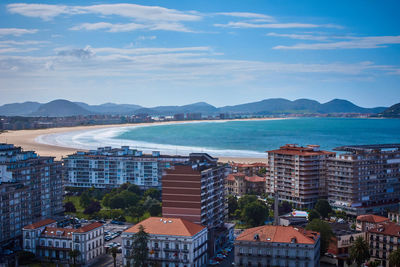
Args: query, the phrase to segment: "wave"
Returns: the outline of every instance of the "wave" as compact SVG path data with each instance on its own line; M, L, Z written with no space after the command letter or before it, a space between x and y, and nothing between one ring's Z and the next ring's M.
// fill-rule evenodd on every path
M187 155L196 152L203 152L211 154L213 156L237 157L260 158L264 158L266 155L260 152L247 150L240 150L222 149L188 146L152 143L143 141L131 140L117 138L122 134L135 128L146 127L155 127L166 124L157 124L153 125L143 125L120 127L114 127L99 129L89 129L42 135L37 137L35 141L42 144L79 149L91 150L96 149L99 147L108 146L114 147L129 146L138 150L142 150L144 153L148 153L152 151L159 151L164 154L179 155ZM186 122L189 123L223 123L226 121L210 121L208 122L200 121L198 122Z

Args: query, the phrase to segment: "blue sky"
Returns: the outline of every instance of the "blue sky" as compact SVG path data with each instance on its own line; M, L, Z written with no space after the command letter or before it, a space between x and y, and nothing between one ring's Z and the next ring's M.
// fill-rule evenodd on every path
M28 101L46 102L59 98L96 104L108 102L137 104L145 106L170 105L179 105L203 101L218 106L237 104L278 97L290 99L307 98L325 102L335 98L347 99L364 107L389 106L400 101L400 1L392 1L219 1L134 1L125 2L113 1L48 1L34 2L2 1L0 7L0 104Z

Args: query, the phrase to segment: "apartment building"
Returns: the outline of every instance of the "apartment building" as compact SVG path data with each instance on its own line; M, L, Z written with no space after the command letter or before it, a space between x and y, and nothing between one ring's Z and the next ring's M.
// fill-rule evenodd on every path
M38 156L34 151L23 151L20 147L16 147L11 144L0 143L0 194L1 200L0 207L0 244L4 244L15 241L19 241L15 238L22 235L22 226L62 213L63 211L62 198L63 194L62 173L62 167L61 162L54 161L54 157L44 157Z
M381 262L381 266L389 267L389 263L388 259L391 252L396 250L400 248L400 225L392 222L386 222L388 223L383 223L379 225L375 228L369 229L367 233L367 237L369 242L370 249L371 261L377 260Z
M247 176L243 173L233 173L229 174L225 180L225 186L227 195L242 196L248 194L254 194L261 195L265 193L266 178L258 176Z
M304 147L293 144L287 144L279 149L268 151L268 161L269 171L266 178L266 191L273 194L277 191L280 201L286 201L292 204L292 206L298 209L312 209L319 198L326 196L326 164L328 159L335 156L334 152L320 150L318 145L310 145Z
M78 250L81 254L75 258L76 263L83 265L86 265L92 262L97 257L104 254L104 226L100 223L92 223L77 229L69 228L56 228L56 221L51 219L46 219L35 223L28 225L23 228L23 250L31 252L41 259L59 263L69 263L73 261L69 253L73 250Z
M236 266L279 266L302 267L319 266L320 258L320 235L319 233L289 226L276 226L266 225L247 229L236 238L234 255Z
M118 187L122 184L127 183L135 184L143 188L157 187L161 187L161 179L163 171L176 163L187 161L188 157L180 156L176 156L160 155L160 152L154 151L150 154L145 154L141 151L129 148L129 146L123 146L120 148L102 147L88 152L78 152L63 158L64 166L64 177L66 185L77 187L90 187L103 188Z
M368 145L346 146L335 148L336 151L343 152L335 157L329 158L327 176L328 199L332 207L346 212L355 216L368 213L377 214L382 214L389 209L397 208L400 197L400 144L387 144L383 145Z
M205 153L191 153L188 162L181 164L176 164L169 169L166 169L165 174L162 179L162 213L164 217L176 217L181 218L206 226L210 228L223 226L224 220L226 215L224 183L227 172L226 165L217 163L217 158L214 158Z
M392 221L397 223L400 224L400 210L392 210L394 211L389 211L388 214L388 218Z
M122 235L123 251L123 263L125 267L129 263L130 266L134 266L134 261L132 258L132 253L133 237L139 230L140 225L144 227L144 231L149 234L148 245L148 249L149 253L148 257L149 261L158 263L157 266L196 267L207 266L207 227L202 226L186 220L178 218L156 217L151 217L124 231Z

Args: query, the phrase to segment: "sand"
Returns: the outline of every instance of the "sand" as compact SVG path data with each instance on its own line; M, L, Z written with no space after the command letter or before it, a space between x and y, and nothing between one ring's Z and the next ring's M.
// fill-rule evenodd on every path
M91 129L97 129L121 127L144 125L150 125L180 123L187 123L191 121L178 122L175 121L171 122L156 122L152 123L130 124L101 125L87 126L66 127L30 130L25 130L7 131L0 134L0 143L6 143L13 144L17 146L21 146L24 150L32 150L37 152L41 156L52 156L59 160L64 156L75 153L78 149L53 145L43 144L36 141L36 138L42 135L62 133L73 131L79 131ZM266 163L267 159L265 158L253 158L231 157L219 157L219 161L224 162L249 163L261 162ZM261 118L259 119L240 119L240 121L249 120L270 120L283 119L281 118Z

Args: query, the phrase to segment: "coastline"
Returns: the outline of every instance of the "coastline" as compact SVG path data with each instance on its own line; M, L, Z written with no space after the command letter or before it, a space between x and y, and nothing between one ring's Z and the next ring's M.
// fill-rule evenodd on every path
M288 119L286 118L250 118L248 119L222 120L209 120L187 121L170 121L164 122L142 123L117 124L111 125L99 125L81 126L67 127L53 128L29 130L16 130L4 132L0 134L0 143L6 143L13 144L17 146L21 146L24 150L34 150L39 156L52 156L59 160L63 157L74 153L78 150L84 151L87 149L80 149L56 145L50 144L46 144L38 142L37 139L41 136L71 132L111 128L115 128L137 126L153 126L167 124L201 123L202 122L217 122L236 121L267 120L277 120ZM220 156L218 157L220 162L226 162L233 161L239 163L243 163L266 162L266 158L233 157L227 156L228 157Z

